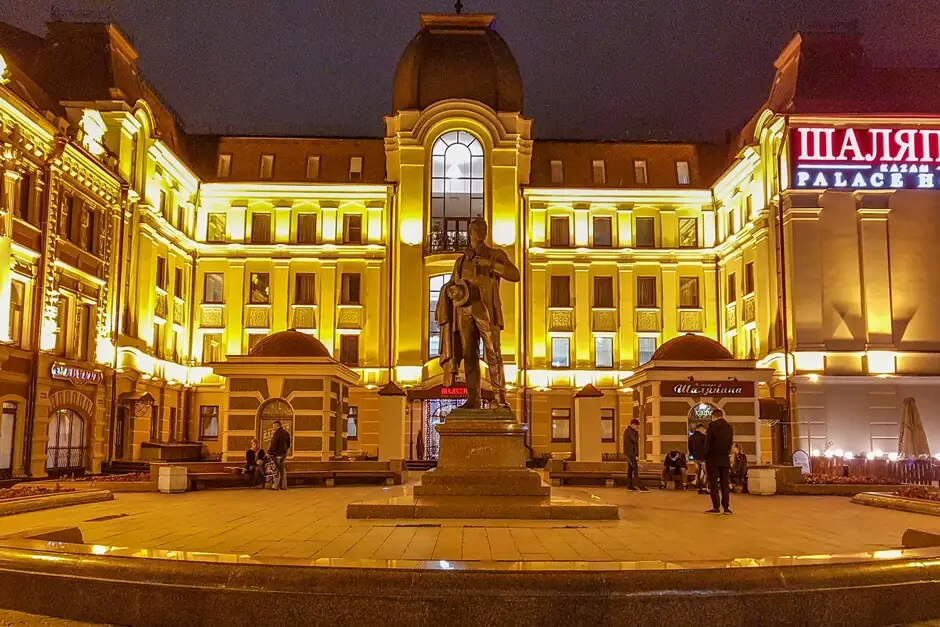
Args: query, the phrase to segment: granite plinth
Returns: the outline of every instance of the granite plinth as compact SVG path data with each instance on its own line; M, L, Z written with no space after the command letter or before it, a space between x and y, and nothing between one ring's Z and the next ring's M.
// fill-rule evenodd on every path
M471 496L550 496L550 487L541 483L541 477L532 470L480 471L451 470L438 468L427 472L422 476L421 485L414 486L414 495L419 496L454 496L458 495Z
M615 520L619 518L619 509L613 505L549 496L499 497L480 498L469 496L404 496L387 499L347 504L346 517L356 519L388 519L399 518L422 519L511 519L534 520Z
M526 468L527 453L524 441L528 426L517 421L511 411L504 409L472 410L457 408L448 415L444 423L435 425L440 437L438 468L448 470L521 470Z

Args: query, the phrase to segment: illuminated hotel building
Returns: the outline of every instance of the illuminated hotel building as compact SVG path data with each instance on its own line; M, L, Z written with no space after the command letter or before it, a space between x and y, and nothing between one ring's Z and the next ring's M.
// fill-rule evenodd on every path
M466 243L469 220L485 216L493 239L524 272L521 283L502 285L504 358L511 406L530 426L532 455L575 450L574 394L589 383L601 390L602 451L614 453L630 416L643 416L648 458L660 456L667 442L633 390L623 384L669 340L692 333L718 342L746 367L773 368L773 379L759 387L762 417L756 432L740 435L746 451L765 461L786 459L796 449L895 450L903 398L917 398L930 436L940 439L940 292L933 288L940 265L940 142L936 71L875 69L854 35L798 34L780 55L770 97L732 145L654 142L536 140L524 109L520 69L487 15L422 15L420 31L400 57L384 138L192 136L140 74L133 47L112 24L51 22L43 38L0 24L0 403L0 477L97 470L106 462L179 458L197 452L237 459L269 410L279 412L306 441L293 455L317 459L350 448L377 455L381 421L405 419L405 457L434 457L433 424L459 401L460 389L444 388L437 356L440 340L433 317L438 291ZM313 386L305 390L284 375L275 388L242 372L236 386L212 370L229 355L247 355L269 365L291 354L321 359L323 350L360 377L347 391ZM407 417L381 415L379 390L406 393ZM706 359L715 342L692 340L682 360Z

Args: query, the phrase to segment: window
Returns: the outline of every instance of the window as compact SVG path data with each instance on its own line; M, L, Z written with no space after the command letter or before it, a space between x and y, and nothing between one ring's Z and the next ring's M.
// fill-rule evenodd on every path
M274 162L275 156L271 154L261 154L260 171L259 175L261 180L270 180L273 176Z
M608 368L613 368L613 337L608 337L599 336L595 338L595 368L603 369Z
M359 214L349 214L344 217L344 243L357 244L362 244L362 216Z
M315 294L315 273L297 273L295 276L295 289L294 300L295 304L304 305L313 305L316 303Z
M89 207L85 206L85 223L83 226L83 249L95 255L97 251L98 227L98 213Z
M59 232L59 236L67 240L72 240L72 221L76 206L75 198L69 194L64 194L60 208L60 220L58 226Z
M727 347L730 352L734 358L737 358L737 334L732 334L727 336Z
M266 335L265 333L249 332L248 335L247 349L246 353L250 353L255 347Z
M312 155L307 157L306 166L306 171L305 176L307 180L315 180L319 178L320 168L320 155Z
M340 336L340 363L345 365L354 367L359 365L359 335L344 334Z
M436 312L439 301L440 293L444 285L450 281L451 274L443 274L430 277L429 283L428 300L429 304L428 321L428 357L429 359L440 355L440 327L436 320Z
M655 239L654 218L650 217L638 217L636 220L636 247L645 248L651 248L655 247Z
M552 350L551 363L551 368L565 368L569 367L570 359L570 338L556 336L551 338L551 346Z
M257 212L252 214L251 237L251 243L262 244L269 244L271 241L271 217L270 213Z
M679 247L686 248L693 248L698 247L698 237L697 218L679 218L678 222L679 226Z
M219 431L219 406L206 406L204 405L200 407L200 423L199 440L217 440Z
M270 304L270 273L250 273L249 300L249 304Z
M202 363L205 364L221 361L222 335L217 333L203 335L202 359Z
M153 328L153 342L154 354L159 358L163 358L164 354L164 342L163 329L162 325L158 323L154 323Z
M657 348L657 339L652 337L638 337L638 365L642 365L651 360Z
M735 273L729 273L727 280L727 304L735 303L737 299Z
M156 270L155 283L158 288L165 291L167 286L167 277L166 258L162 256L157 256L156 263Z
M612 247L612 219L609 217L594 217L592 221L593 227L593 247Z
M484 155L482 145L476 137L464 131L451 131L442 135L435 141L432 151L431 186L431 249L442 251L462 249L467 243L469 221L484 215Z
M352 440L358 440L358 430L359 408L355 406L349 406L347 412L347 439Z
M641 185L648 184L648 169L646 160L634 160L633 164L634 168L634 173L635 183Z
M22 345L24 308L25 306L26 284L14 278L11 282L9 325L9 336L12 342L17 345Z
M17 193L14 202L14 216L23 220L29 220L30 199L31 199L33 186L31 173L27 171L22 173L17 183Z
M552 442L571 442L571 409L552 408L551 412L552 424Z
M351 157L349 161L349 181L358 181L362 180L363 162L363 157Z
M232 154L220 154L218 159L217 170L217 177L221 179L226 179L230 177L231 172L232 158Z
M178 298L183 299L183 292L184 288L183 279L183 271L181 267L175 267L174 286L174 296Z
M744 269L744 295L752 294L755 290L754 275L754 262L746 262Z
M753 196L750 194L745 197L745 211L744 220L746 221L750 219L752 215L753 207Z
M550 162L551 172L551 182L554 184L563 184L564 180L564 174L563 161L559 160L553 160Z
M346 305L356 305L360 304L360 288L361 278L359 273L343 273L341 280L341 304Z
M76 412L69 409L59 409L52 415L47 432L47 456L46 469L83 468L86 462L85 433L85 420Z
M685 161L677 161L676 163L677 181L679 185L690 185L690 175L689 162Z
M224 301L224 273L206 273L204 280L204 289L203 302L210 304L222 304Z
M74 346L74 355L77 360L82 361L88 361L90 357L90 346L92 338L93 320L93 307L88 304L83 304L77 308L78 320L76 321L77 325L77 331Z
M605 161L601 160L592 160L592 182L596 185L602 185L606 183L606 174Z
M747 359L756 359L759 353L757 329L756 327L752 327L749 329L748 340L749 338L748 352Z
M554 275L550 277L550 307L571 307L570 290L570 277L558 275Z
M57 328L55 352L58 355L64 355L66 350L66 340L68 332L68 323L69 317L68 313L69 307L69 301L68 297L60 294L57 305Z
M7 471L12 470L13 451L14 441L14 431L17 408L17 404L10 402L3 402L2 407L2 414L0 414L0 471Z
M679 282L679 308L684 309L696 309L700 308L699 277L680 277Z
M615 408L601 408L601 442L615 442L616 427L615 424Z
M168 219L168 195L166 191L160 188L159 193L159 207L160 215L167 219Z
M596 308L614 308L613 287L613 278L608 276L594 276L594 302L593 306Z
M224 243L226 240L226 214L221 212L208 213L207 232L207 243Z
M553 247L570 247L570 239L569 218L566 216L556 216L550 218L550 245Z
M637 277L637 283L636 306L640 308L654 308L658 307L656 277L646 276Z
M297 244L316 244L317 219L317 215L313 213L298 214L297 231Z

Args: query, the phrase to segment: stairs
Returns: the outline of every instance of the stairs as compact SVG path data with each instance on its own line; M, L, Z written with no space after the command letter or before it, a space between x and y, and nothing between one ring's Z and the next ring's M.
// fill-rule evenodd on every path
M105 474L150 473L150 466L149 462L137 461L113 461L105 467L103 464L102 471Z
M405 463L407 470L412 471L426 471L437 467L437 460L406 460Z

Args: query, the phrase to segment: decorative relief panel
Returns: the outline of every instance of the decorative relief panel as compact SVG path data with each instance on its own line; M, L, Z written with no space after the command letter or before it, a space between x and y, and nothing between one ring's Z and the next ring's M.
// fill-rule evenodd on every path
M167 319L168 313L167 295L158 291L156 293L155 309L154 312L156 316L165 320Z
M730 330L737 327L737 320L736 303L731 303L726 308L726 328Z
M703 327L703 318L702 311L698 310L679 310L678 328L680 332L695 332L702 331Z
M743 322L746 323L754 322L756 316L755 311L756 306L755 301L755 297L752 295L744 299L743 306Z
M617 331L617 312L613 310L594 310L593 313L594 331L613 332Z
M201 315L200 326L206 328L219 328L223 327L223 310L222 306L215 306L209 307L203 306L201 310Z
M246 326L248 328L268 328L270 325L270 307L247 307Z
M551 309L549 312L549 331L573 331L573 311L570 309Z
M185 301L175 300L174 304L174 308L173 321L175 324L184 325L186 317L185 314Z
M362 308L357 306L358 307L340 307L338 314L337 328L344 329L362 329Z
M660 311L658 310L637 310L636 315L636 331L641 332L661 332Z
M316 307L312 306L298 306L293 308L293 316L292 325L294 328L307 329L317 328Z

